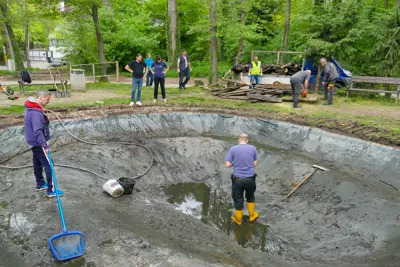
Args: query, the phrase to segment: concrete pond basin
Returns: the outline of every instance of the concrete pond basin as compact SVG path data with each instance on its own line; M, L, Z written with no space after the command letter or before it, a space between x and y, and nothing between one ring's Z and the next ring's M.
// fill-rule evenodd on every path
M68 229L81 231L85 234L86 248L84 257L62 263L56 262L49 251L47 239L61 231L56 201L47 199L44 193L34 191L33 169L28 167L14 170L0 168L0 266L256 266L399 266L400 231L400 150L316 129L282 122L220 114L181 113L141 114L70 120L65 121L66 128L81 139L105 143L98 145L85 144L74 139L58 121L52 121L52 153L55 163L85 168L111 179L136 176L151 167L149 172L137 180L133 194L112 198L101 190L104 180L92 174L74 169L55 167L60 188L66 192L62 199ZM230 170L224 167L224 158L230 146L234 145L240 132L249 134L251 143L257 147L260 159L257 174L256 208L260 213L259 221L253 224L247 223L247 216L240 227L233 224L230 219L232 212ZM32 161L23 136L23 127L16 126L0 130L0 162L9 159L0 165L15 166L30 165ZM297 181L311 172L314 164L329 168L326 172L319 171L290 198L282 201ZM151 149L152 156L145 148L121 144L117 141L137 143Z

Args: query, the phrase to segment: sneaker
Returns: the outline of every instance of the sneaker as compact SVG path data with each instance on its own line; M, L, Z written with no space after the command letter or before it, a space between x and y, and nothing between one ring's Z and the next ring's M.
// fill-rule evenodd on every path
M48 193L47 196L49 198L57 197L56 196L56 192L50 192L52 193ZM60 190L58 190L59 195L60 197L63 196L64 192Z
M165 99L162 100L164 101L162 102L167 103L167 100Z
M139 100L137 103L136 101L136 105L141 106L142 106L142 104Z
M293 108L301 108L303 106L299 105L295 105L297 106L293 106Z
M154 98L153 103L156 103L156 99L155 100Z
M324 103L322 104L324 105L333 105L330 103L326 102Z
M134 104L134 102L132 102L128 105L133 106Z
M45 184L43 184L40 188L36 188L36 191L42 191L47 190L48 186L46 182Z

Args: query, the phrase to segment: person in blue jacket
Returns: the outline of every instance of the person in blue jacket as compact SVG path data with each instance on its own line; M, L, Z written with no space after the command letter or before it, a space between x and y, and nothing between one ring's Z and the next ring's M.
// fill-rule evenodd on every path
M146 87L152 87L153 83L153 75L150 70L149 72L148 70L146 78ZM154 61L153 60L150 53L149 52L146 56L145 63L147 67L147 68L149 71Z
M56 197L56 194L53 190L52 173L47 156L49 149L50 132L49 125L49 119L45 114L43 108L50 102L50 92L46 91L39 91L36 95L36 97L30 97L25 102L24 124L25 136L28 145L31 149L33 153L33 163L34 173L36 180L36 191L47 191L47 197ZM44 180L43 175L43 169L45 170L47 180L47 184ZM59 194L61 197L64 193L59 189Z

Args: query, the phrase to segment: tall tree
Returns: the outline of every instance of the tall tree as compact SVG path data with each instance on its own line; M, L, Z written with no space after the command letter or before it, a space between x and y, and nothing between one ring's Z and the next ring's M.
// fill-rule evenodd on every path
M289 46L289 42L290 24L291 6L291 0L286 0L286 7L285 24L283 42L283 46L284 50L287 50Z
M241 15L240 17L241 21L240 35L238 43L238 49L237 54L235 58L235 64L239 64L243 52L244 46L244 39L246 20L246 0L242 0L241 3L240 9Z
M29 25L28 12L29 6L27 2L25 2L24 9L25 28L25 55L26 65L28 69L30 66L30 60L29 56L30 46L30 40Z
M15 37L13 28L10 19L9 15L8 4L6 1L2 0L1 2L0 0L0 5L1 17L4 23L6 30L6 34L7 34L11 44L10 50L12 50L14 55L15 65L17 70L21 70L25 68L24 67L20 52L18 46L18 44Z
M389 5L389 0L384 0L384 8L387 9L388 9Z
M217 49L218 51L217 42L217 26L216 5L216 0L210 0L210 49L212 53L212 74L211 83L214 84L218 82L218 58Z
M107 75L107 66L105 63L106 61L104 53L104 44L101 32L99 19L98 12L99 7L97 2L93 0L92 6L92 10L91 14L95 27L97 41L98 53L102 71L103 76L100 80L104 81L108 81L108 78L104 75Z
M169 28L169 33L167 45L168 51L167 50L168 55L168 59L169 63L172 68L176 68L177 54L177 5L176 0L168 0L168 6Z

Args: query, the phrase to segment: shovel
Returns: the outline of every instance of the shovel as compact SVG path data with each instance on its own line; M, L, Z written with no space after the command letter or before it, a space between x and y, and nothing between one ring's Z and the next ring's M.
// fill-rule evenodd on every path
M56 177L54 170L54 165L51 156L50 152L48 152L46 157L48 159L52 173L52 177L58 205L62 227L62 232L53 236L49 240L49 246L51 251L55 258L59 261L63 261L83 256L85 248L84 236L81 232L77 231L68 231L66 225L64 217L63 210L60 198ZM44 151L45 155L47 153Z

